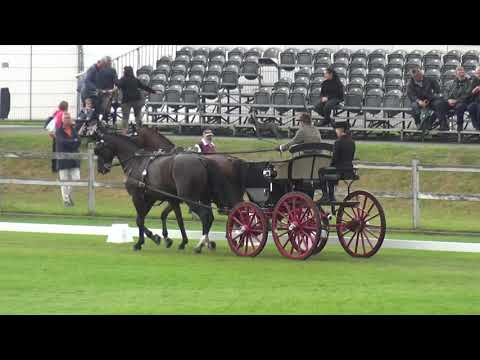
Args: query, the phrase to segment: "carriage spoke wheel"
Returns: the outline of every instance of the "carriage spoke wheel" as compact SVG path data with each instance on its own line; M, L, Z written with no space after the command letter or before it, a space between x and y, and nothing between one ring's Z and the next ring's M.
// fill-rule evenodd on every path
M247 202L241 202L230 211L226 227L226 234L229 246L233 252L239 256L245 256L256 257L263 249L267 241L268 232L267 227L267 220L262 210L255 204Z
M313 254L317 247L320 240L321 221L319 211L312 199L308 196L302 193L296 192L291 192L284 195L278 202L273 212L272 221L272 235L278 250L282 255L291 259L306 259Z
M386 223L384 210L378 200L371 194L365 191L354 191L347 196L344 201L353 201L358 202L357 206L352 208L340 206L337 215L337 232L340 243L347 253L354 257L371 257L379 250L384 240L386 228Z

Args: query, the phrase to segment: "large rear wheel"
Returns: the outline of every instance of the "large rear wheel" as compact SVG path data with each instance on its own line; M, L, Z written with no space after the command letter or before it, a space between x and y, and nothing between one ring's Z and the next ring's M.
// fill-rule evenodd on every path
M386 230L386 222L384 210L378 200L371 194L365 191L354 191L345 198L344 202L358 202L358 205L353 207L340 207L337 213L337 232L340 243L347 253L354 257L370 257L377 253L383 243Z

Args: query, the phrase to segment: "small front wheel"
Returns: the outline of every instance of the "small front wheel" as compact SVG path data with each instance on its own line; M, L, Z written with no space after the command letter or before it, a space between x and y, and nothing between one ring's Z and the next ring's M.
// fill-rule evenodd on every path
M241 202L230 211L226 226L226 236L230 247L233 252L239 256L246 256L255 257L262 251L266 244L268 235L267 224L267 220L263 212L259 206L249 202Z

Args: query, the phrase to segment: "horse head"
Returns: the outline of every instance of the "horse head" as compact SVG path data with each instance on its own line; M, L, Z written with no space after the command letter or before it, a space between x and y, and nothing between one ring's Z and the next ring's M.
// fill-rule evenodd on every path
M111 130L100 123L98 123L93 131L92 135L95 140L94 154L97 156L97 168L100 173L104 175L111 171L113 160L116 155L115 149L112 145L108 140L108 135L111 135Z

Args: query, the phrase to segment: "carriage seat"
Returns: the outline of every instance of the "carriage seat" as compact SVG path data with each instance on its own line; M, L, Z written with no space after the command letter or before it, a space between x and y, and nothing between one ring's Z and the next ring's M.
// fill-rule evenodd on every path
M302 152L314 153L321 152L333 152L333 145L328 143L301 143L303 144L298 144L294 145L289 148L289 152L293 154L295 153Z
M319 177L324 179L330 182L334 182L340 180L350 180L355 181L361 179L357 173L357 168L349 169L340 169L333 167L327 167L321 169L318 171Z

